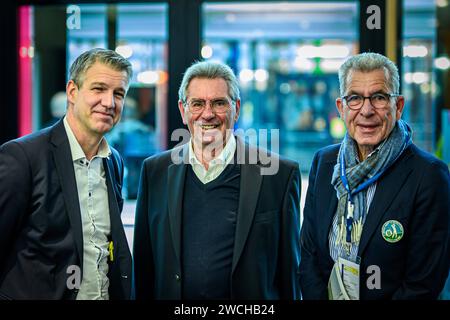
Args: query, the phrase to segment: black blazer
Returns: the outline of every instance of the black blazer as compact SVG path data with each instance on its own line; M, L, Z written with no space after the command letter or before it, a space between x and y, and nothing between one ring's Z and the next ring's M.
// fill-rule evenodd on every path
M77 289L69 290L66 283L73 271L68 273L67 268L72 265L79 266L83 271L83 239L80 209L73 165L69 143L62 119L53 126L24 137L8 142L0 147L0 299L74 299L77 293ZM110 299L129 299L131 290L131 256L120 215L123 205L121 194L123 171L123 162L117 151L111 148L112 154L108 159L104 159L111 224L111 237L114 244L114 261L109 265Z
M447 166L439 160L411 145L404 152L397 161L380 179L363 228L358 254L361 258L360 273L360 299L435 299L442 289L448 274L450 261L449 242L449 186L450 180ZM302 252L300 268L301 274L300 279L302 294L305 299L327 299L327 285L333 264L329 251L328 236L337 205L337 199L335 190L331 183L332 174L340 145L334 145L321 150L315 155L310 173L308 190L305 205L301 239ZM404 226L404 236L398 243L388 243L383 239L381 231L383 224L389 220L397 220ZM380 268L381 280L381 289L368 289L367 280L374 272L366 269L373 264Z
M240 193L232 263L232 271L230 280L232 299L296 299L300 297L298 278L298 270L300 254L300 218L299 213L300 191L300 176L298 164L292 161L277 158L279 162L279 171L274 175L261 175L260 171L262 164L241 164ZM137 299L182 299L181 248L181 231L183 191L188 163L188 144L173 150L185 163L176 164L171 161L171 150L146 159L143 165L136 212L133 256L134 260L135 292ZM237 143L238 152L244 150L244 145L238 138ZM250 149L246 145L245 149L247 156Z

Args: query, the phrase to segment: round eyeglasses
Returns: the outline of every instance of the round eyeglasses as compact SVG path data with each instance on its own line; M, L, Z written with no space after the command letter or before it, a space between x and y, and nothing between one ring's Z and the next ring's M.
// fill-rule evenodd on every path
M390 98L401 96L398 94L376 93L369 96L365 96L354 94L341 97L346 103L348 107L352 110L359 110L363 106L365 99L369 99L372 106L376 109L383 109L388 105Z
M228 99L224 98L217 98L219 99L215 99L207 101L199 99L192 99L191 101L187 101L184 103L185 105L192 114L199 114L203 112L206 106L207 102L209 102L209 104L213 112L218 114L222 113L226 113L230 108L230 106L234 104L234 101L229 101Z

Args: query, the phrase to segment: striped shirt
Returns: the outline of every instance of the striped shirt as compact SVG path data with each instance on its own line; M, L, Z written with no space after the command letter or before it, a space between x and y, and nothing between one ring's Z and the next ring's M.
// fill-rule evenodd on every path
M351 261L356 262L358 253L359 243L351 243L350 255L348 255L346 249L341 245L336 245L336 239L339 231L338 216L336 211L333 219L332 226L330 230L329 237L329 241L330 255L335 262L337 261L338 257L342 257L346 259ZM375 182L368 187L366 197L366 211L363 215L362 223L364 227L364 225L368 212L376 190L377 183Z

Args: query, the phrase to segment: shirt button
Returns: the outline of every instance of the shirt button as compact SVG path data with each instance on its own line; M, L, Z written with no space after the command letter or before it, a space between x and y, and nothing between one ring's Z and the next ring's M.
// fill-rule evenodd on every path
M175 278L177 282L180 282L181 280L181 276L179 274L175 274Z

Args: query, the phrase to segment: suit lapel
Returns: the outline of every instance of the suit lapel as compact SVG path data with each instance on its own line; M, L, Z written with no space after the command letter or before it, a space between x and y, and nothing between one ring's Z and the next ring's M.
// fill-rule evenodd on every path
M168 169L168 184L167 188L169 217L172 240L177 260L177 261L181 266L181 233L182 211L182 207L185 182L186 172L186 167L188 163L188 143L182 148L183 156L183 162L176 164L171 164Z
M120 244L126 246L127 244L126 237L121 219L120 210L118 206L117 199L115 184L117 180L114 174L114 170L112 160L113 155L112 155L106 159L103 159L103 164L105 169L106 181L108 196L108 201L110 218L111 228L111 234L113 241L118 242L116 241L125 242ZM116 256L117 244L116 246L114 242L114 250L113 255Z
M68 138L64 128L63 121L61 120L52 128L51 138L51 142L54 146L53 153L55 164L61 185L63 197L66 205L66 209L72 229L74 237L76 248L78 254L81 270L83 270L83 240L81 214L75 177L75 175Z
M327 189L331 191L328 195L324 195L323 199L330 199L330 202L324 204L324 209L327 208L323 217L323 221L319 222L319 224L324 226L323 232L321 236L321 243L323 247L329 249L329 238L330 228L332 227L332 223L336 212L338 202L335 191L333 187L330 182L331 188Z
M236 228L232 264L232 272L234 271L245 245L246 240L251 227L256 208L263 177L261 174L261 167L256 164L245 164L244 160L249 160L249 147L245 147L241 140L237 138L237 155L238 163L242 163L241 167L240 188L239 201ZM245 153L245 159L240 158Z
M361 257L369 241L376 231L380 221L398 193L412 169L406 165L406 161L411 155L410 148L408 148L403 155L385 174L377 183L376 191L373 199L365 222L364 221L363 231L361 236L361 240L358 251L358 255Z
M329 239L329 234L333 219L336 212L337 207L337 203L336 191L331 183L331 179L336 162L335 160L327 162L323 165L325 166L324 171L329 173L329 175L324 175L328 180L318 184L325 187L315 191L320 193L316 196L320 200L316 200L316 204L320 207L317 211L319 216L318 222L319 226L319 230L321 230L320 236L320 243L323 248L329 249L328 243ZM320 199L325 199L329 199L329 202L325 201L321 201Z

